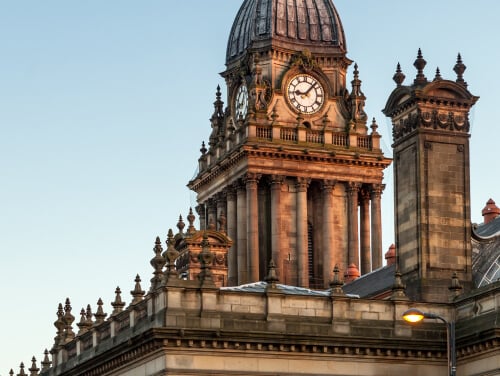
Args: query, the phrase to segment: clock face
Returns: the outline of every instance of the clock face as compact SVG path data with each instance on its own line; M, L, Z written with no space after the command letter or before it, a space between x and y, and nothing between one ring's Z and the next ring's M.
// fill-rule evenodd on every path
M248 91L247 87L243 84L239 86L239 87L236 94L234 106L235 108L235 115L236 119L245 118L248 110Z
M300 74L293 77L288 84L287 89L287 97L289 104L300 113L308 114L312 114L318 111L322 106L324 102L324 89L317 79L310 75L306 74Z

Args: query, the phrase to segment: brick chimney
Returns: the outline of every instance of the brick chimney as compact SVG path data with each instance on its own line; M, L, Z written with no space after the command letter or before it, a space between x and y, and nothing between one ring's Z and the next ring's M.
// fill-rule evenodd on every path
M490 198L486 204L482 211L482 215L484 218L484 224L486 224L490 222L500 215L500 209L491 198Z

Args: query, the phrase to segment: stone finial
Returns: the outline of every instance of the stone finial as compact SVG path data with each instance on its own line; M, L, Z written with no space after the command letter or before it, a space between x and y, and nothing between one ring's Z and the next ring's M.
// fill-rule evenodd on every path
M195 222L196 218L191 207L190 207L188 216L187 217L188 222L189 224L187 232L190 235L194 234L196 231L196 229L194 225L194 220Z
M151 284L150 291L153 291L161 285L162 281L162 274L163 274L162 270L165 264L165 259L162 255L163 249L161 245L161 241L159 237L156 237L155 245L153 249L155 255L150 261L151 266L154 268L153 277L151 280Z
M454 301L453 300L462 293L463 289L463 286L461 285L456 272L454 272L451 279L451 284L448 288L450 292L450 300Z
M395 273L395 278L394 283L392 289L391 300L408 300L408 299L405 293L406 286L403 284L400 272L398 268Z
M360 273L358 267L353 263L351 263L348 267L344 275L344 280L346 283L351 282L360 277Z
M49 357L49 353L48 349L45 349L44 354L44 358L41 363L41 371L43 372L49 370L52 362L51 361Z
M427 63L425 59L424 59L420 48L419 47L417 57L414 63L414 67L417 69L417 73L416 77L414 81L415 84L424 84L428 82L426 76L425 78L424 69Z
M370 126L370 127L372 131L371 135L378 135L377 128L378 130L378 124L376 122L375 116L374 118L373 116L372 123Z
M351 96L362 96L364 95L361 90L361 81L359 78L359 72L357 63L355 63L354 68L353 76L353 80L351 82L352 88L352 92Z
M36 360L36 359L33 355L31 362L32 362L31 366L28 370L30 371L30 376L38 376L39 374L40 369L37 367Z
M12 368L9 373L10 376L13 376L14 374L14 372Z
M56 335L54 338L54 348L56 348L60 345L62 344L64 338L63 336L65 324L63 319L64 313L63 307L62 303L59 303L57 313L57 319L54 323L54 327L55 326L57 330Z
M63 320L65 324L65 332L64 336L65 338L65 342L69 342L75 338L75 333L73 332L72 325L73 321L74 323L75 318L71 313L72 309L69 298L66 298L64 310L64 313Z
M99 298L97 304L98 307L96 312L94 315L95 319L94 326L103 323L107 315L103 310L103 302L101 298Z
M340 277L340 270L337 264L334 268L333 271L333 278L329 285L331 290L330 289L330 293L332 296L337 295L344 295L344 293L342 287L344 284L343 280Z
M183 234L183 230L185 226L185 224L183 220L182 215L179 215L179 219L177 225L178 231L179 229L179 234Z
M275 289L277 284L279 281L279 279L276 272L276 267L275 263L273 259L271 259L268 265L268 273L265 279L266 284L267 283L269 288Z
M442 78L439 67L436 68L436 73L434 78L433 81L438 81L442 80Z
M87 332L93 325L92 321L89 323L86 310L83 307L80 312L80 316L81 316L80 320L77 324L79 330L76 336L80 336Z
M167 238L167 248L163 255L166 260L166 269L164 273L164 281L167 282L173 276L177 279L177 272L175 264L176 259L179 255L179 253L175 247L173 232L170 229Z
M403 73L401 69L400 63L398 62L396 70L396 72L393 77L394 82L397 84L397 87L400 87L404 81L406 76Z
M131 294L133 298L130 304L134 305L142 301L144 297L145 293L145 292L142 288L140 283L141 281L139 274L137 274L134 281L135 281L135 285L134 290L130 291L130 295Z
M391 244L391 245L388 250L385 254L385 257L387 265L392 265L396 263L396 248L394 244Z
M24 370L25 367L23 362L21 362L19 368L20 366L20 372L16 375L19 376L26 376L26 374Z
M92 310L90 304L87 304L86 313L86 323L89 328L93 326L93 325L92 316L93 318Z
M457 77L456 82L465 86L467 86L467 84L464 79L463 75L466 69L466 67L463 63L462 58L460 53L458 53L457 60L455 65L453 69L457 75Z
M201 266L201 270L198 276L199 282L200 280L201 287L215 287L212 275L211 269L213 261L214 256L210 250L210 245L208 240L208 236L207 232L203 232L203 238L201 244L202 249L198 256Z
M208 150L207 149L204 141L202 141L202 144L200 149L200 153L203 155L205 155L206 154Z
M482 215L484 219L484 224L490 223L492 221L500 215L500 209L496 204L494 200L490 198L487 202L485 207L482 210Z
M123 309L126 303L122 301L121 296L121 291L120 287L117 286L115 290L115 299L111 304L111 305L113 308L113 310L111 316L113 316L123 311Z

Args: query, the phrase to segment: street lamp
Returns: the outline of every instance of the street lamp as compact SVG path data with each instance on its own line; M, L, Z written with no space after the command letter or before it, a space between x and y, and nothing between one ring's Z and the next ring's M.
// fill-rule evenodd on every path
M410 323L418 323L425 318L430 319L436 319L441 321L446 324L447 332L447 344L448 366L448 371L449 376L456 376L456 359L455 336L455 325L454 321L448 321L442 317L436 314L432 313L426 313L414 308L410 308L402 314L404 320Z

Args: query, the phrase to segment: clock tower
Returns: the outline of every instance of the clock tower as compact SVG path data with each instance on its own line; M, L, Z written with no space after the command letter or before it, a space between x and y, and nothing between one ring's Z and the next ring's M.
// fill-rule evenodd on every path
M211 122L212 131L207 145L202 145L198 173L187 185L197 193L198 211L202 228L223 229L233 241L228 257L228 285L235 285L264 280L269 261L274 260L279 279L283 283L305 287L327 287L336 264L343 272L354 265L363 275L382 266L381 196L383 189L383 170L392 162L382 154L376 120L369 122L364 107L366 99L361 89L358 67L354 65L352 82L347 86L347 71L352 62L347 56L346 41L341 21L331 0L244 0L236 17L229 36L226 57L226 70L222 73L227 89L226 106L218 87Z

